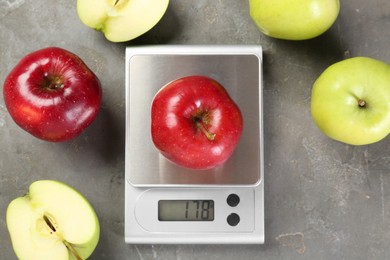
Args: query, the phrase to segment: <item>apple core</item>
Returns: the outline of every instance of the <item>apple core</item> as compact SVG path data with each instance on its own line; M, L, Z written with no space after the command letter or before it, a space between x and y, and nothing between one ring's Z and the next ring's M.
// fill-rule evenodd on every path
M78 260L82 260L81 256L80 256L75 248L72 244L65 240L58 229L58 225L56 223L55 219L48 213L44 213L44 214L42 218L37 220L38 230L40 226L42 234L49 232L51 236L52 235L56 236L60 242L64 243L64 244L71 254ZM44 224L41 223L44 222Z

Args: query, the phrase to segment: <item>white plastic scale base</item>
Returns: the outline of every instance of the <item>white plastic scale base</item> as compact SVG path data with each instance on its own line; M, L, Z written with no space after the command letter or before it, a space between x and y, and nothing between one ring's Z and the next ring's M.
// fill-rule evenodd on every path
M262 103L262 49L258 46L150 46L148 47L129 47L126 51L126 133L125 184L125 242L135 244L264 244L264 181ZM165 159L155 148L150 137L150 107L154 96L161 87L171 81L189 75L203 75L213 78L223 85L241 109L244 121L244 129L240 142L233 155L224 165L215 169L204 171L189 170L175 165Z

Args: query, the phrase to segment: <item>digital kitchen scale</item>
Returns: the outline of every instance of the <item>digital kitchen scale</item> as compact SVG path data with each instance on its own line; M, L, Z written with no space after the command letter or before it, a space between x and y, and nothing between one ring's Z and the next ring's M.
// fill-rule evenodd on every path
M126 128L125 173L125 242L135 244L264 244L264 178L262 106L262 48L258 46L165 46L131 47L126 48ZM231 158L223 165L214 169L201 171L188 169L175 165L163 157L155 147L151 139L150 128L150 113L152 100L159 89L171 81L188 75L203 75L213 78L223 85L242 112L244 123L243 132L240 142Z

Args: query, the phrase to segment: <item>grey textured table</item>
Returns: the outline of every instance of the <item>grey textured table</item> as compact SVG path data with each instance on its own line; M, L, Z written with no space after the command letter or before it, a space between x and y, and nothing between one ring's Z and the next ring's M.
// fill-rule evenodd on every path
M102 82L104 94L102 109L96 121L79 137L66 143L49 143L35 139L16 126L6 111L1 90L0 99L0 259L15 259L5 221L6 207L12 199L25 193L31 182L40 179L55 179L68 183L85 195L97 211L101 226L100 242L91 259L339 259L390 259L390 137L374 145L355 147L332 141L321 133L310 116L310 99L312 83L325 68L335 62L351 56L368 56L390 62L390 0L367 0L342 1L339 18L330 30L316 39L300 42L283 41L266 37L259 32L249 17L247 0L199 1L171 0L169 8L162 21L150 32L131 42L117 44L109 42L99 33L83 25L78 18L74 1L62 0L46 1L0 0L0 80L1 84L14 65L27 53L48 46L63 47L79 55L96 73ZM261 44L264 49L265 194L265 219L266 241L264 245L239 245L233 246L211 245L129 245L124 243L124 168L125 86L124 55L125 47L139 44Z

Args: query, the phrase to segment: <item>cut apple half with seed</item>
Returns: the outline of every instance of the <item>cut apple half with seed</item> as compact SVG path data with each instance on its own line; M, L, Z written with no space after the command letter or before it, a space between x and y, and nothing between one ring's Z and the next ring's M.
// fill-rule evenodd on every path
M80 19L85 25L102 32L109 41L116 42L122 42L131 40L147 32L157 24L163 16L167 9L170 0L77 0L77 11Z
M99 238L100 230L98 219L94 210L84 196L74 189L63 183L52 180L43 180L32 183L29 188L29 192L25 196L14 199L8 206L6 216L8 228L15 253L19 259L54 259L58 260L63 259L85 259L89 257L97 246Z

